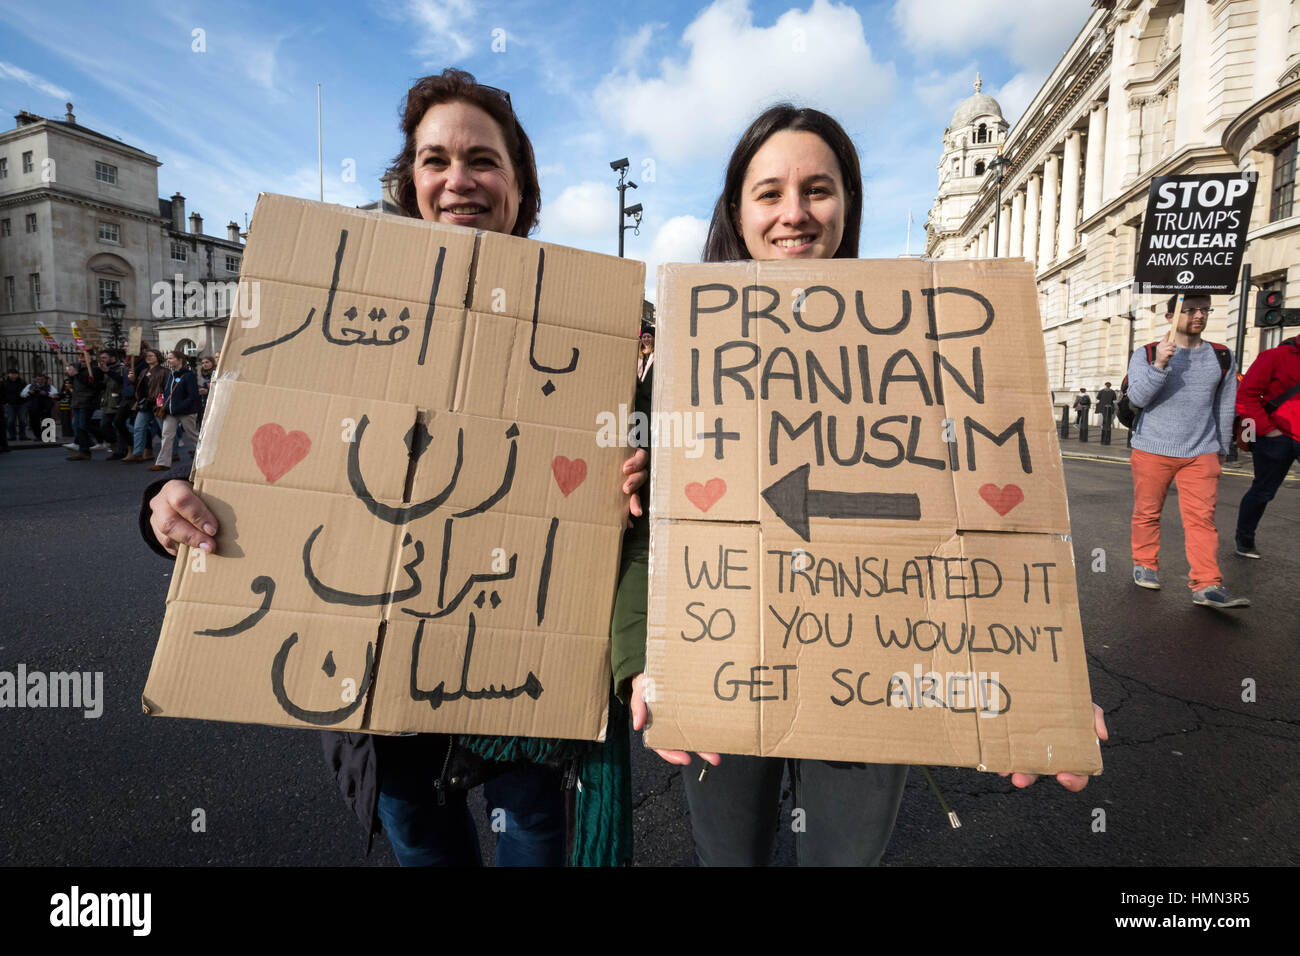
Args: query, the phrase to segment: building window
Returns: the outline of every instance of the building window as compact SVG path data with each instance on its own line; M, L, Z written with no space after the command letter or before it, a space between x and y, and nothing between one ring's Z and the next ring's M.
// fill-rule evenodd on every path
M182 262L187 261L187 250L184 242L173 240L171 244L171 257L173 261Z
M33 311L40 309L40 277L39 273L34 273L29 275L29 283Z
M121 299L121 281L98 278L97 282L98 286L98 300L101 311L105 303L113 299Z
M977 129L975 140L976 143L984 143L988 141L988 132L985 124L980 124Z
M27 233L37 233L37 215L34 213L30 213L25 215L25 225Z
M225 258L225 266L227 271L238 273L240 266L240 260L238 256L228 255Z
M108 184L117 184L117 167L106 163L96 162L95 167L96 180Z
M102 241L120 244L120 228L118 224L105 222L98 222L98 238Z
M7 237L11 235L11 221L9 218L0 219L0 237Z
M5 276L5 292L8 312L12 313L16 311L15 277L11 276Z
M8 174L8 161L7 157L0 157L0 179L7 178Z
M22 172L27 173L32 172L34 168L33 155L33 151L26 151L22 153Z
M985 164L983 160L980 160L975 162L974 171L974 175L983 175L985 171Z
M1297 150L1297 140L1293 139L1274 153L1273 181L1270 208L1270 222L1291 217L1294 194Z

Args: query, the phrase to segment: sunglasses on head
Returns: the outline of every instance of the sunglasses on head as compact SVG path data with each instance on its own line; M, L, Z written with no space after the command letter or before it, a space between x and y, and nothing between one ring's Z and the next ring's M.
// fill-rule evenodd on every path
M513 113L513 109L510 95L506 90L480 83L477 88L487 91L496 95L503 99Z

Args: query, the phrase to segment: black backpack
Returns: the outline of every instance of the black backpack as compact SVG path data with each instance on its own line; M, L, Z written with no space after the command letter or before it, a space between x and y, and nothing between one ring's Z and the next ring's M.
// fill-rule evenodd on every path
M1124 427L1131 430L1135 425L1142 409L1132 404L1127 395L1128 385L1127 373L1121 383L1120 396L1117 403L1117 418ZM1209 343L1213 347L1221 369L1220 386L1232 366L1231 353L1227 347L1219 343ZM1151 365L1154 361L1159 342L1151 342L1144 347L1146 362Z

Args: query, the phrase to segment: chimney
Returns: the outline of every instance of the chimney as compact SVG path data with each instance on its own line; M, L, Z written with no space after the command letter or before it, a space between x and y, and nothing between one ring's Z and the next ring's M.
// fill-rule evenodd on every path
M203 221L201 216L196 212L190 214L189 218L190 228L190 233L194 235L203 235Z
M172 227L176 231L181 232L185 232L185 197L178 192L171 197L171 205L173 221Z
M42 121L42 117L25 110L20 110L15 116L16 126L21 127L35 124L36 123Z
M75 114L73 112L73 104L70 102L66 102L66 108L65 121L75 126L76 120Z
M232 242L240 242L241 238L238 224L234 221L230 221L227 226L228 234L228 240Z

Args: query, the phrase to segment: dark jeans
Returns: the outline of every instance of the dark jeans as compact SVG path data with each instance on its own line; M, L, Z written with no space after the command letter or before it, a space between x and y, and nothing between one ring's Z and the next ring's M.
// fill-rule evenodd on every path
M9 440L25 440L26 425L24 418L22 405L5 404L4 408L5 412L5 425Z
M1267 506L1281 485L1292 464L1300 457L1300 442L1283 435L1257 438L1252 451L1255 478L1253 483L1240 502L1236 535L1252 543L1259 522Z
M132 424L133 414L130 410L129 404L120 404L114 415L112 422L115 435L114 448L115 453L126 454L132 450L133 444Z
M75 408L71 409L74 439L81 453L88 454L93 442L93 435L91 429L91 417L96 409L90 408Z
M152 437L161 437L161 424L151 410L137 411L132 430L134 438L133 449L133 454L139 457L143 457Z
M46 420L54 417L54 411L53 406L41 407L31 404L28 408L28 422L34 440L44 441L44 424Z
M440 772L446 754L447 736L423 734L409 737L380 737L375 741L380 774L378 814L401 866L478 866L482 864L476 828L467 808L467 791L447 791L441 804L433 784ZM560 866L564 865L565 821L564 795L559 770L530 765L489 780L484 786L490 823L498 838L496 861L497 866Z
M797 861L800 866L876 866L891 836L909 769L903 765L834 763L812 760L723 755L720 767L710 767L703 781L698 780L703 764L697 757L682 773L699 864L707 866L769 866L778 825L790 825L794 830ZM788 765L791 774L795 815L790 821L778 819L782 776Z

